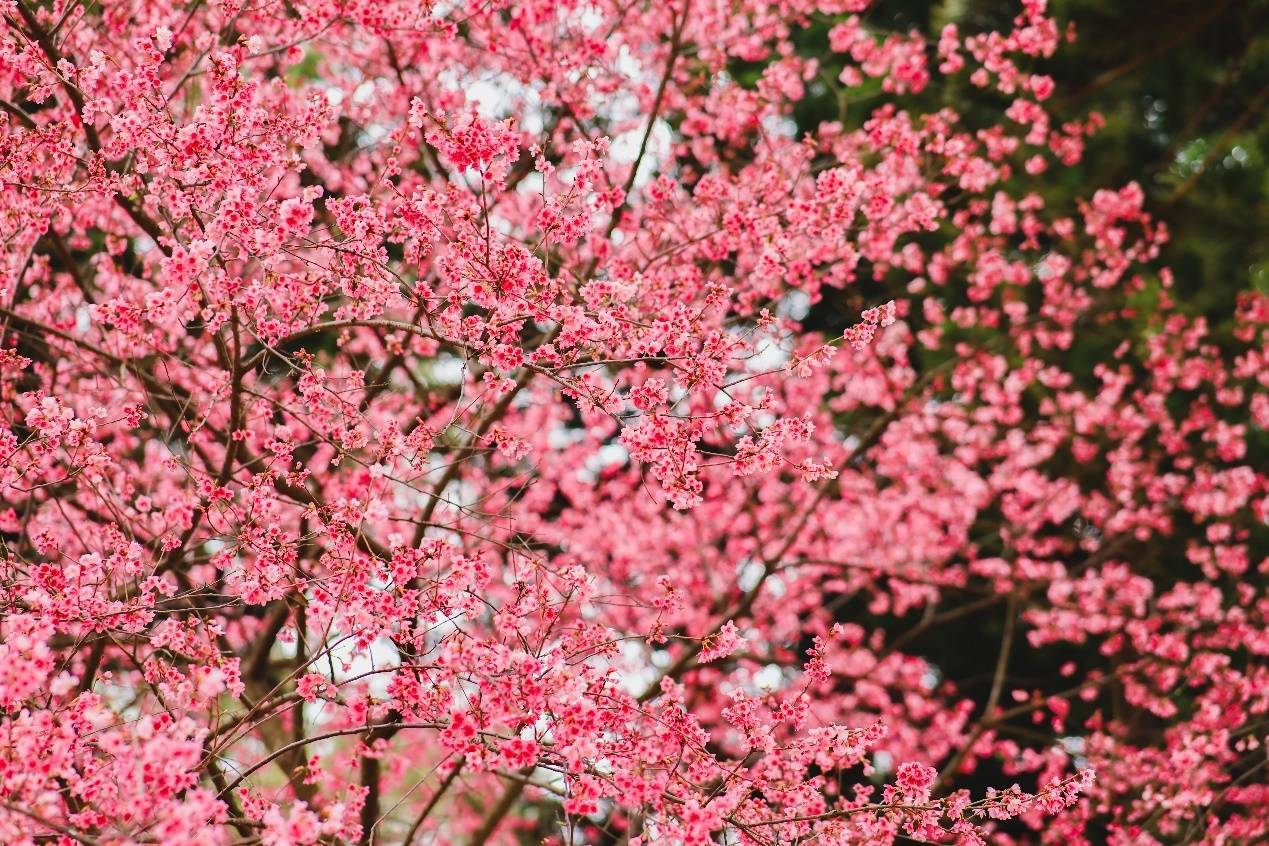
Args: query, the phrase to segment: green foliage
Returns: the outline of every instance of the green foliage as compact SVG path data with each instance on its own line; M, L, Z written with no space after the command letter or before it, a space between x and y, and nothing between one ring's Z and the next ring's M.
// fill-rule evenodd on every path
M1148 194L1148 208L1168 224L1173 237L1160 260L1176 272L1175 295L1185 311L1206 315L1215 327L1228 322L1239 290L1269 288L1269 0L1115 0L1052 0L1050 5L1058 20L1073 27L1077 38L1037 69L1054 77L1058 90L1050 105L1056 123L1100 112L1107 124L1091 139L1085 159L1076 167L1052 169L1029 183L1053 207L1070 207L1095 186L1120 186L1136 180ZM813 21L793 38L801 55L818 60L821 72L791 116L802 130L833 119L858 127L884 95L875 81L847 91L836 81L846 59L826 49L833 18ZM1005 27L1018 8L1016 0L948 0L934 4L904 0L880 0L866 15L866 24L879 33L916 31L934 37L943 25L954 22L965 32ZM942 101L971 120L997 97L956 80L938 79L915 99L924 108ZM747 86L756 82L762 66L751 64L732 67L735 80Z

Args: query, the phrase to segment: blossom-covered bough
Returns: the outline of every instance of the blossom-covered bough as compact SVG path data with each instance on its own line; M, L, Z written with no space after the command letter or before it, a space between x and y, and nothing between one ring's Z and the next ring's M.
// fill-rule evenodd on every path
M863 0L0 0L0 840L7 844L606 844L1253 843L1269 836L1263 741L1269 721L1264 541L1269 297L1248 291L1218 328L1172 307L1169 274L1152 263L1166 236L1135 187L1089 188L1079 208L1048 208L1042 186L1079 156L1098 120L1058 123L1045 108L1054 83L1038 71L1068 32L1030 0L1003 32L885 33L872 26ZM852 116L799 136L788 116L811 86L831 86ZM977 87L996 112L962 117L929 95L947 84ZM827 76L790 39L812 23L831 27L822 49L846 68Z

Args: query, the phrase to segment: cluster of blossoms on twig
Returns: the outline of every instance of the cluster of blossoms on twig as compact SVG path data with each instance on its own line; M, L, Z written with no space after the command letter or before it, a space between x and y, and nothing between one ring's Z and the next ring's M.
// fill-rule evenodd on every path
M1002 31L882 32L861 0L504 0L0 1L0 842L59 846L566 843L776 844L1253 842L1267 831L1263 765L1269 638L1256 542L1269 511L1252 439L1267 427L1266 296L1249 291L1221 328L1172 309L1169 274L1150 268L1168 231L1148 214L1139 187L1095 190L1078 208L1048 208L1037 180L1077 160L1098 119L1056 122L1042 65L1066 35L1039 0L1025 0ZM951 77L984 92L992 119L922 105L921 94ZM867 115L796 128L793 109L822 86ZM989 641L946 652L940 627L990 613ZM796 33L824 24L823 52L845 68L828 76L795 49ZM1096 332L1118 341L1087 367L1071 348Z

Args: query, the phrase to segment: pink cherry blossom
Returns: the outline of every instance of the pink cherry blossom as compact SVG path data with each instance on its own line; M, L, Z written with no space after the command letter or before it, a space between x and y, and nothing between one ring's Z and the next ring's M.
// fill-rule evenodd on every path
M1264 747L1269 685L1265 534L1269 296L1250 290L1212 323L1176 307L1158 252L1169 236L1138 186L1088 186L1077 203L1050 207L1035 187L1080 159L1098 117L1057 118L1055 81L1043 71L1066 30L1035 0L997 29L946 26L935 37L886 30L865 0L498 0L216 0L0 1L0 827L0 842L17 846L612 843L1254 844L1269 837ZM795 108L823 85L860 116L795 130ZM965 117L938 105L942 86L984 89L983 113ZM832 75L794 48L805 35L846 68Z

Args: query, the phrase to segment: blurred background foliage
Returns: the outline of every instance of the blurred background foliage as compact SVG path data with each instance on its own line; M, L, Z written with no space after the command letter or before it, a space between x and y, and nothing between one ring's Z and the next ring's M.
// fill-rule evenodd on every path
M1250 288L1269 292L1269 0L1050 0L1050 11L1063 26L1073 26L1076 38L1035 69L1054 77L1058 89L1048 104L1056 125L1098 111L1107 123L1089 142L1087 153L1078 167L1054 168L1031 181L1053 207L1072 207L1075 197L1087 197L1095 187L1119 187L1136 180L1147 193L1147 208L1168 224L1173 237L1161 260L1176 274L1175 295L1186 312L1206 315L1215 326L1229 321L1238 292ZM836 82L845 58L826 49L829 29L841 19L824 17L799 32L795 40L802 55L820 62L821 74L792 116L802 131L836 118L853 127L863 122L874 107L891 98L875 82L848 91ZM947 23L956 23L963 34L992 29L1007 31L1020 6L1017 0L878 0L865 15L866 24L876 31L934 35ZM952 106L971 122L978 111L998 116L1000 104L986 100L993 95L968 85L961 76L950 80L937 77L917 98L921 107ZM756 81L761 65L736 66L731 69L741 85Z
M1136 316L1088 325L1059 362L1086 387L1096 387L1093 366L1110 359L1119 342L1129 337L1138 348L1157 325L1158 269L1168 266L1175 276L1170 295L1178 311L1207 318L1214 340L1227 339L1241 291L1269 292L1269 0L1049 0L1049 13L1075 37L1062 43L1054 56L1029 69L1054 77L1057 91L1046 103L1054 127L1099 113L1106 124L1089 138L1084 157L1076 166L1055 165L1034 177L1017 168L1013 187L1042 194L1049 209L1069 214L1098 188L1116 189L1136 181L1146 193L1146 210L1168 225L1170 236L1144 292L1117 291ZM829 31L847 16L823 14L793 35L798 54L819 64L819 73L791 114L800 134L837 119L851 129L862 125L876 108L892 101L919 114L950 106L972 127L996 122L1008 102L1004 95L970 85L964 72L948 77L933 71L931 83L917 95L885 93L875 78L848 89L837 80L849 57L829 50ZM920 33L933 42L944 25L955 23L963 35L992 30L1007 31L1021 8L1020 0L877 0L860 18L876 35ZM833 336L855 321L859 308L903 293L909 276L897 270L880 282L864 271L846 296L827 295L812 306L802 325ZM754 87L766 64L735 62L728 71L742 86ZM1269 434L1253 427L1248 438L1248 460L1269 460ZM918 369L940 365L950 350L916 353ZM939 290L949 308L969 303L952 285ZM918 329L924 321L915 313L910 319ZM948 324L952 337L966 334Z
M1032 69L1052 76L1058 87L1048 106L1055 126L1100 112L1106 124L1090 139L1083 160L1074 167L1053 166L1038 177L1016 172L1017 187L1042 194L1051 209L1071 212L1098 188L1118 188L1135 181L1145 190L1147 211L1168 225L1172 237L1154 268L1171 267L1175 278L1171 294L1180 312L1207 318L1216 340L1228 336L1241 291L1269 292L1269 0L1050 0L1049 9L1063 27L1073 26L1075 39ZM962 73L949 79L936 73L922 93L898 96L882 91L877 79L847 90L837 79L848 57L828 50L829 32L844 16L823 16L794 35L799 55L819 62L820 74L790 115L802 133L833 119L858 128L878 106L891 101L919 113L950 105L972 126L1000 119L1002 95L971 86ZM841 620L881 626L968 696L981 696L991 679L995 648L1005 624L998 608L986 608L929 631L911 620L873 615L862 597L829 597ZM1015 0L878 0L862 18L877 34L919 32L934 40L944 24L956 23L962 34L1008 29L1021 4ZM1140 345L1153 329L1159 277L1141 293L1118 292L1137 317L1089 324L1069 350L1051 352L1087 388L1096 388L1093 365L1111 359L1111 351L1126 337ZM1087 563L1110 556L1127 560L1165 589L1173 581L1192 578L1195 570L1183 553L1187 540L1202 542L1202 529L1181 519L1172 538L1109 538ZM898 270L878 282L862 271L853 290L838 296L829 291L809 309L802 325L833 335L855 320L860 306L902 293L908 276ZM1064 644L1035 649L1010 665L1009 684L1057 690L1063 687L1058 668L1070 660L1090 669L1100 661L1095 649ZM1074 702L1072 727L1101 709L1126 726L1128 739L1149 744L1164 729L1157 719L1128 707L1118 691L1090 703ZM1084 491L1102 489L1107 469L1103 461L1081 462L1063 450L1045 468L1048 473L1077 480ZM974 534L982 554L997 552L1002 515L988 510ZM957 784L980 791L1008 775L989 759ZM1246 461L1254 466L1269 459L1269 436L1250 426ZM766 63L735 63L727 69L740 85L754 87ZM937 366L948 351L915 351L919 371ZM951 306L967 303L953 285L938 290ZM1073 536L1099 532L1079 518L1067 529ZM1035 732L1034 725L1004 725L1001 731ZM842 420L845 430L866 428L867 421ZM1260 526L1260 539L1269 543L1269 530Z

